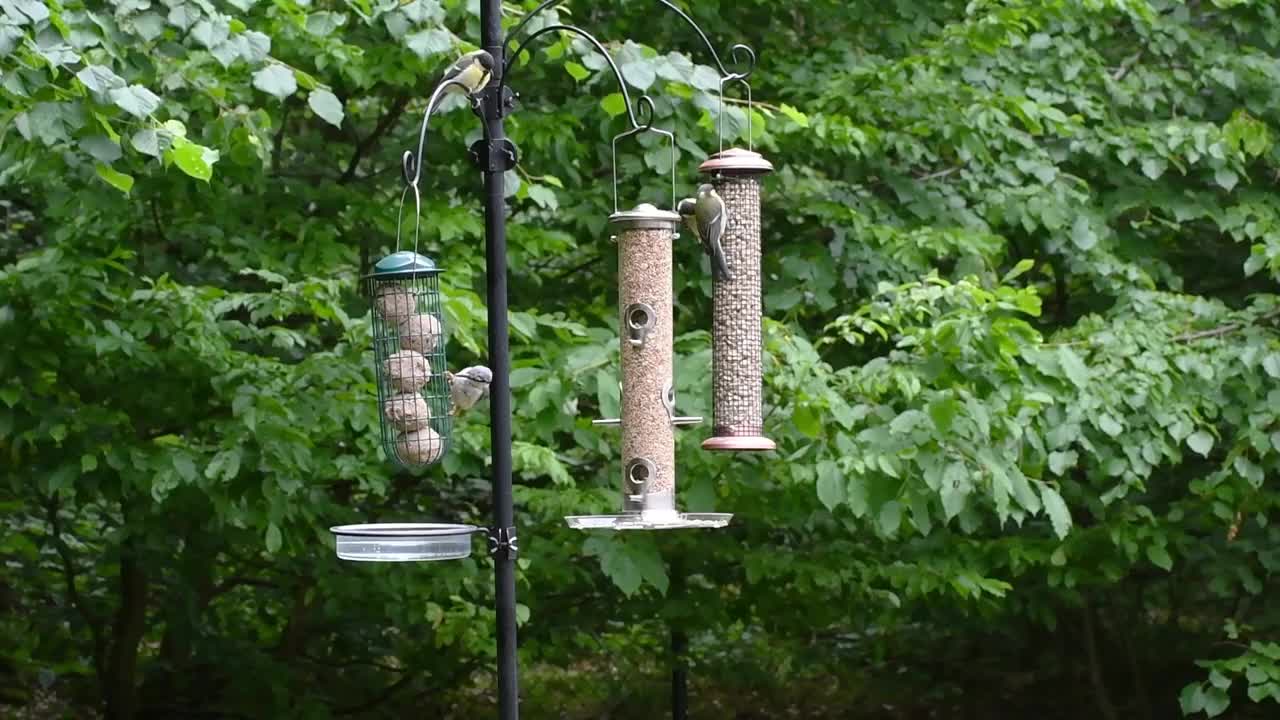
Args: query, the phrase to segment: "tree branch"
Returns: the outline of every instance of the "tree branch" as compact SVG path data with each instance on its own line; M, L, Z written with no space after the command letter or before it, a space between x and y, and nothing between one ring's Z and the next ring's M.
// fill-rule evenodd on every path
M962 169L962 165L953 167L923 175L919 175L914 178L917 180L923 182L946 177Z
M60 505L56 493L47 500L46 511L55 548L61 562L67 599L72 608L78 613L89 629L94 648L94 655L93 659L95 670L100 682L105 680L105 662L106 648L101 619L95 616L85 604L78 591L76 580L77 575L70 549L62 538L62 527L58 515Z
M283 106L280 125L273 139L273 144L271 162L271 172L274 176L279 169L282 147L290 111L292 106L290 102L286 100Z
M1083 619L1084 641L1088 662L1088 674L1094 690L1094 694L1101 716L1106 720L1118 720L1118 714L1105 684L1098 651L1093 608L1086 603L1082 612Z
M338 180L338 184L347 184L356 178L356 171L365 154L374 147L377 143L397 122L407 106L409 99L408 94L400 94L393 100L391 105L379 120L370 134L358 142L345 170ZM421 158L417 158L418 162L422 162Z
M1174 341L1182 343L1223 336L1239 330L1269 321L1276 318L1280 318L1280 307L1259 317L1251 323L1230 323L1210 329L1188 333L1175 336Z
M1144 51L1140 50L1126 58L1112 75L1112 80L1117 82L1121 80L1142 57Z

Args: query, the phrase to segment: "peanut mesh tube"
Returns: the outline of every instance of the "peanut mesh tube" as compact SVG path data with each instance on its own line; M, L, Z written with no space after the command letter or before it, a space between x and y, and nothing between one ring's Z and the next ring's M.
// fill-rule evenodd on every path
M675 443L674 428L664 399L673 376L672 245L675 225L671 222L669 227L656 227L652 224L620 229L617 235L619 263L620 350L622 362L621 418L624 510L631 511L653 508L655 497L644 503L630 499L642 489L628 474L627 470L637 458L648 459L654 466L653 476L647 479L647 493L675 494ZM648 319L647 331L639 343L633 342L632 328ZM653 317L644 317L651 310Z
M713 435L720 437L763 437L762 388L760 183L756 176L722 176L713 179L712 184L725 203L727 219L722 245L733 279L724 281L717 278L714 283L713 340L713 396L714 416Z

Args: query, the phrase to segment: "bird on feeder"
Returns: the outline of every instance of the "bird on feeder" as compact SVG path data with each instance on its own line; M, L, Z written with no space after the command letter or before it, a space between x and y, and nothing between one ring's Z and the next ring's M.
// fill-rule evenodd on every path
M487 86L491 78L494 65L494 59L489 53L482 49L463 55L446 70L441 82L457 81L464 86L450 85L446 91L463 94L470 96L474 95Z
M678 203L677 210L684 218L686 223L699 238L704 252L710 257L713 271L717 278L724 281L733 280L733 275L728 265L721 242L726 225L725 204L711 184L703 184L698 187L696 198L687 198Z
M450 393L453 407L452 414L457 415L472 408L482 399L488 395L493 376L490 368L482 365L466 367L455 374L446 372L446 378L450 387Z

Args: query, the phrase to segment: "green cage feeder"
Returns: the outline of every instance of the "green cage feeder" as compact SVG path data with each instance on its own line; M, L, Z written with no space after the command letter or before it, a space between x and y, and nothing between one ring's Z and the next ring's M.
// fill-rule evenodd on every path
M387 457L400 466L411 469L426 467L440 461L449 447L452 426L449 384L446 377L446 338L439 287L440 270L431 258L409 251L398 251L380 260L365 278L366 292L373 306L372 330L382 446Z

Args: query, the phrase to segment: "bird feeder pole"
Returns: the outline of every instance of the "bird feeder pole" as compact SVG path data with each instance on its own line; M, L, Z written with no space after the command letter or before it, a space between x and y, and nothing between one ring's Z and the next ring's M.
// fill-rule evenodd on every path
M516 165L515 147L506 139L503 120L508 104L504 96L505 43L501 25L501 0L481 0L481 47L494 58L493 78L484 93L480 107L485 136L472 147L472 155L483 172L484 192L489 363L493 376L490 392L491 427L493 529L490 539L494 552L499 720L518 720L517 622L516 605L516 537L512 491L512 418L510 385L504 173Z

